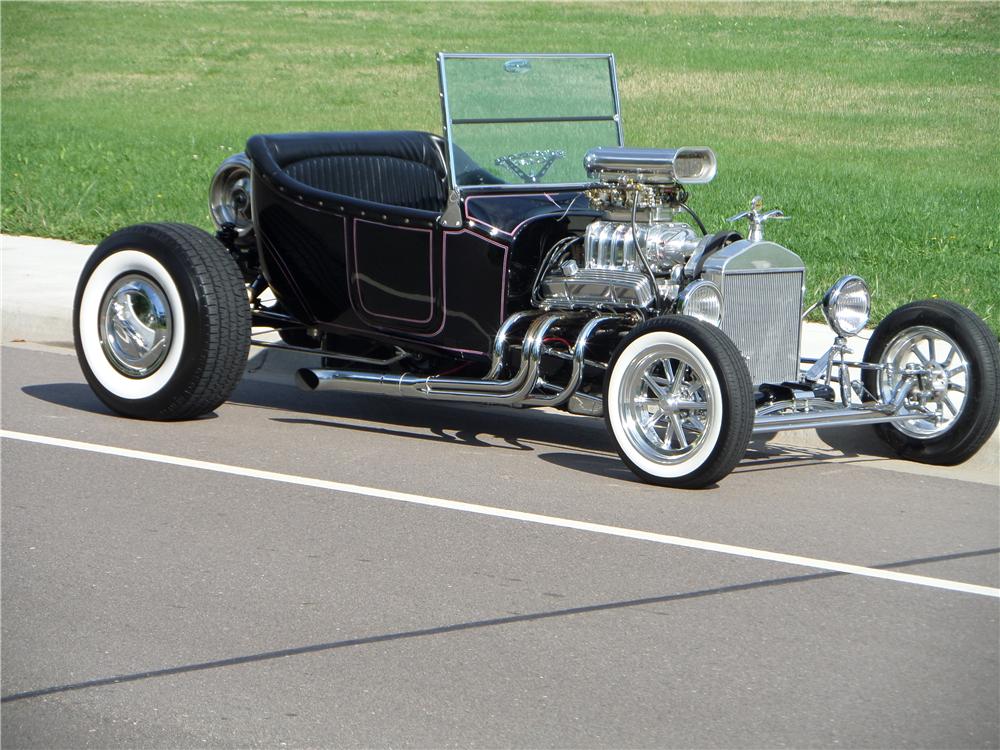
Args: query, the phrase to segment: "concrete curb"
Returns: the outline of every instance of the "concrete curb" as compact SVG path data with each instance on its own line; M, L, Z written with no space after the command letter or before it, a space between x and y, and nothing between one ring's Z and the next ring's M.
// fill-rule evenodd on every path
M0 288L0 344L27 342L72 349L72 309L76 286L82 268L94 246L82 245L60 240L4 235L0 235L0 269L3 273ZM842 428L835 430L801 430L779 433L769 442L776 446L812 450L841 452L844 456L857 455L888 456L882 446L871 438L868 429ZM297 369L316 365L318 357L293 352L253 347L248 362L245 378L294 388L294 374ZM1000 430L997 430L977 455L961 466L962 475L979 482L1000 483ZM833 334L824 324L804 323L801 350L804 356L820 356L832 344ZM921 466L921 472L956 477L958 469ZM856 356L863 354L863 343L854 339ZM891 461L904 470L915 465L900 461ZM872 333L866 330L859 338L865 339Z

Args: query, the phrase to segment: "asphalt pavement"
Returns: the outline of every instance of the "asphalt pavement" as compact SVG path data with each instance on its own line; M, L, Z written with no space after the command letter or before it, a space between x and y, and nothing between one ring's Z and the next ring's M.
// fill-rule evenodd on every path
M1000 513L996 473L987 462L939 470L896 461L848 429L755 442L733 474L710 491L670 491L641 484L620 464L600 421L554 412L440 404L329 393L305 394L279 385L289 363L257 351L235 396L208 418L181 423L152 423L115 417L93 396L57 327L46 337L9 326L24 274L40 274L54 284L38 303L61 300L54 276L11 261L5 237L0 412L2 427L2 745L8 747L992 747L1000 746Z

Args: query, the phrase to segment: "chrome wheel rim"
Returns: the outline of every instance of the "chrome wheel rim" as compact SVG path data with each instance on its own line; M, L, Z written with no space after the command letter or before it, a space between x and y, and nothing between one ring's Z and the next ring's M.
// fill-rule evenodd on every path
M623 374L619 400L622 423L629 442L648 459L660 464L676 464L687 460L701 448L716 416L717 408L707 375L685 350L671 345L660 345L648 351L628 364Z
M900 380L908 374L915 378L916 384L899 409L902 414L914 413L921 415L909 421L895 423L896 428L905 434L918 438L936 437L948 431L965 411L972 380L969 359L955 341L941 330L923 326L904 329L890 341L885 350L881 364L886 366L880 375L883 398L888 398Z
M145 377L156 371L165 359L170 347L172 324L171 310L165 293L159 285L146 275L128 274L117 279L108 289L99 308L99 329L102 347L109 362L122 374L135 378Z

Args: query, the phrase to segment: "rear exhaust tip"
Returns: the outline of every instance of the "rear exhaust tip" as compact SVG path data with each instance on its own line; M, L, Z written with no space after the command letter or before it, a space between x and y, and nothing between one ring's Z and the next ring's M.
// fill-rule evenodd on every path
M320 379L314 371L306 368L297 370L295 378L296 384L301 390L308 391L315 391L318 387Z

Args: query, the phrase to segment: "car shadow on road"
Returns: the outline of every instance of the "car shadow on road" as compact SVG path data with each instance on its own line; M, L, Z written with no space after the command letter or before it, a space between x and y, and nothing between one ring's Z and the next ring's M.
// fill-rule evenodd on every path
M56 405L76 410L104 416L120 416L113 411L98 399L89 385L82 383L46 383L48 384L30 385L22 387L22 392L31 397ZM218 418L214 412L195 418L199 420Z
M603 455L613 455L613 446L601 420L577 416L553 410L519 409L506 407L341 393L304 393L294 389L244 381L230 399L231 403L284 412L269 419L285 424L348 430L428 441L453 443L477 447L527 451L548 447L564 448Z
M640 482L620 461L602 420L572 415L550 409L517 409L473 404L434 402L412 399L367 396L347 393L304 393L292 388L244 380L231 397L228 403L284 413L267 418L281 424L348 430L392 437L518 451L538 451L540 459L553 465L595 476L630 482ZM827 429L816 432L820 440L811 446L781 442L780 434L755 437L735 472L742 473L827 463L868 463L895 457L870 431L854 429ZM23 386L22 391L29 396L64 407L105 416L116 414L101 402L87 384L67 382ZM214 412L199 419L215 419L218 415Z
M63 693L221 668L251 664L297 656L406 640L440 636L458 632L500 627L646 606L651 614L665 614L654 608L681 601L795 584L810 583L825 579L852 575L844 572L824 571L801 575L731 584L713 588L543 611L372 635L330 642L311 644L249 654L56 685L12 693L0 697L0 703L4 704ZM888 570L982 556L999 554L1000 548L990 548L868 566L873 569Z
M278 423L296 425L309 425L339 429L345 429L379 435L409 438L437 442L460 444L473 447L496 448L531 452L533 448L522 443L518 437L506 436L492 436L505 443L487 442L481 438L482 431L459 430L450 435L444 428L436 427L428 428L429 432L414 432L377 426L344 423L335 421L306 418L288 418L274 417L270 419Z

